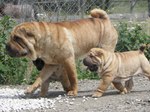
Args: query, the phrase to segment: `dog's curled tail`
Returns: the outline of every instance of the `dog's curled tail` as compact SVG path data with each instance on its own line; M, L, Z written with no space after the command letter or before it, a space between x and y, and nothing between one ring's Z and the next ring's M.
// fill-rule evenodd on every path
M108 19L109 19L108 15L104 10L98 9L97 8L92 10L91 9L90 15L95 18Z
M147 48L150 48L150 44L144 44L140 46L139 50L142 52L145 52L143 51Z

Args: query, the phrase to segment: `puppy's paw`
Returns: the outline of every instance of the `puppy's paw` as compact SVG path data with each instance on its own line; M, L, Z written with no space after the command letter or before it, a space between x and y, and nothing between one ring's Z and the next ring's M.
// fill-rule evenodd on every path
M124 90L120 92L121 95L129 93L128 92L126 88L125 87Z
M116 89L114 85L113 84L112 82L110 88L111 89Z
M97 98L102 96L103 94L103 93L96 91L92 96L93 98Z
M77 96L77 91L75 91L71 90L67 92L67 95L70 96Z

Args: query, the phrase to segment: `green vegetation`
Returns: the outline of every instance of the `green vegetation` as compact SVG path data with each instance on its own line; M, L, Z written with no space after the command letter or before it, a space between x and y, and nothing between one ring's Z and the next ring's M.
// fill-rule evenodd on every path
M35 67L31 67L31 63L33 63L24 58L12 58L8 56L5 50L5 45L6 41L8 38L12 29L16 24L10 17L6 16L0 20L0 84L17 84L30 83L34 82L38 72L35 68ZM124 51L135 50L139 49L140 45L142 44L146 44L150 43L150 36L145 33L145 29L144 31L142 25L136 23L130 22L122 22L118 24L117 24L116 28L117 28L119 35L119 40L116 49L116 51ZM90 71L86 70L82 63L82 60L78 60L77 62L77 66L78 78L81 79L98 79L98 75L95 73L91 73ZM150 49L146 49L145 53L148 59L150 59ZM145 23L144 23L145 25L147 24Z
M22 84L20 83L24 82L24 75L26 71L27 65L27 60L22 58L23 59L16 58L12 58L7 55L5 49L5 45L6 41L9 36L10 32L15 25L16 25L15 21L10 18L11 17L5 16L0 20L0 84Z
M121 52L126 51L135 50L139 49L142 44L149 44L150 42L150 36L145 33L142 28L142 25L141 24L137 24L133 22L124 22L122 23L122 22L117 25L117 29L119 34L119 38L118 43L116 47L116 51L120 51ZM150 48L148 48L145 50L145 54L149 60L150 58Z

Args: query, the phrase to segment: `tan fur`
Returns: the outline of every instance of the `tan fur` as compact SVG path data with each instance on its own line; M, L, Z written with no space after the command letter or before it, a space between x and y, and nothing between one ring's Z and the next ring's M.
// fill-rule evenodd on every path
M98 48L95 48L91 49L88 55L93 62L92 63L99 65L99 69L98 71L101 78L100 85L99 85L97 90L93 95L93 97L99 97L103 95L103 94L111 83L113 83L115 87L116 88L122 93L120 94L124 94L128 92L132 89L133 84L132 77L138 74L142 74L146 76L150 79L150 64L146 57L145 57L144 53L139 50L137 51L133 51L118 53L114 53ZM125 81L125 87L123 86L122 81Z
M8 44L13 50L13 51L17 51L21 52L25 50L22 54L26 51L27 52L28 51L27 57L28 57L33 60L35 60L38 58L42 59L45 63L44 70L43 68L39 76L33 85L27 89L26 93L31 93L33 92L47 80L53 73L59 65L63 65L64 68L63 75L67 76L63 82L69 82L67 81L69 78L70 85L68 93L68 95L77 95L77 75L75 63L75 58L77 58L87 53L91 48L96 47L100 47L113 52L115 48L118 38L117 32L111 23L109 18L105 11L105 15L103 16L104 11L100 10L95 13L101 15L99 18L93 18L83 19L75 21L69 22L59 22L55 23L43 22L29 22L23 23L19 25L14 28L11 34L11 38ZM25 44L25 48L18 47L18 43L17 45L14 39L12 39L16 36L19 37ZM96 12L92 11L91 15ZM53 67L55 64L57 67Z

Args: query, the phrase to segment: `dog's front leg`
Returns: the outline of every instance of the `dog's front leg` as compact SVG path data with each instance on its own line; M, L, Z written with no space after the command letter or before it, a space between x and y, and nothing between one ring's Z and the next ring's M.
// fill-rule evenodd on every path
M48 78L52 75L55 70L56 72L57 66L55 65L46 65L45 63L44 67L40 73L40 74L36 80L31 86L27 87L26 91L25 92L26 94L30 94L34 92L37 88L41 86L43 82L44 83L47 79L48 81Z
M93 93L92 97L101 97L105 91L106 91L108 87L111 83L113 81L113 77L110 75L104 74L104 76L102 76L101 80L100 78L100 83L98 88L94 94Z
M64 63L65 69L66 71L70 82L71 90L68 91L67 95L72 96L76 96L77 94L78 89L77 84L77 74L76 69L75 60L74 56L71 57L66 59Z

